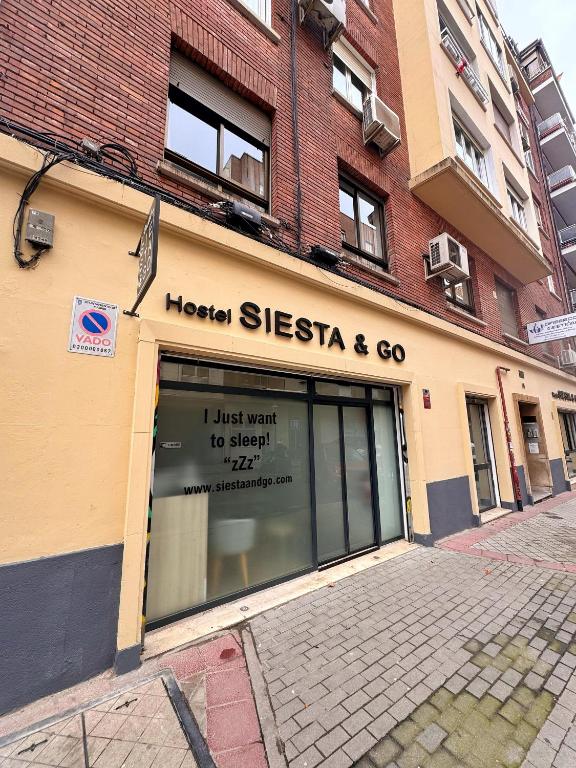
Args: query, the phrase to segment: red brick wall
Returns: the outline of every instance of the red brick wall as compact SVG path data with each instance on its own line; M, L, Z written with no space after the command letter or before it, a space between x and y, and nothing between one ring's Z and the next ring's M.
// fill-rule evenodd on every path
M155 166L163 158L170 49L173 43L229 86L274 116L271 154L271 214L287 223L280 231L287 246L295 247L295 180L290 89L290 0L272 0L272 26L282 39L277 45L225 0L141 0L136 5L113 0L2 0L0 7L1 54L0 115L41 131L53 131L68 139L81 140L84 136L123 143L135 154L142 177L192 202L203 203L202 195L159 175ZM544 281L524 288L410 193L407 141L382 160L375 149L363 146L360 120L331 95L331 62L316 29L308 23L297 30L298 96L302 182L302 232L304 249L316 243L339 248L338 171L343 169L386 200L387 242L392 274L400 281L396 286L356 267L342 268L430 311L502 343L499 314L494 293L494 273L518 291L520 322L535 320L535 304L552 316L564 312L562 304L550 294ZM391 0L372 0L376 23L356 0L348 0L347 38L377 69L377 93L401 118L404 138L406 134ZM422 254L427 252L429 239L446 229L467 246L474 265L473 287L478 316L487 323L485 328L449 311L439 280L425 283ZM548 258L557 261L553 240L543 239ZM536 181L534 191L547 215L543 194ZM528 353L538 355L542 352L532 348Z

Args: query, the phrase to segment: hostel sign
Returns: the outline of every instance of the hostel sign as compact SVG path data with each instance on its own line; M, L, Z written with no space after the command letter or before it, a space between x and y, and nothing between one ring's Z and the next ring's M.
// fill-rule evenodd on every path
M528 324L527 328L529 344L533 345L576 336L576 313L573 313L565 315L541 320Z
M139 258L137 285L137 294L135 302L131 310L123 310L126 315L137 316L136 310L143 299L156 276L157 270L158 235L160 207L160 198L156 195L143 229L137 248L133 255Z
M288 339L294 339L303 343L314 343L329 349L337 348L343 351L351 346L358 355L369 355L372 349L383 360L392 360L397 363L403 363L406 357L406 351L402 345L385 339L379 339L371 343L367 339L365 334L357 333L350 337L345 337L338 326L305 317L295 317L291 313L269 307L262 307L251 301L244 301L240 306L236 315L232 308L217 308L213 305L196 304L192 301L184 301L181 295L174 297L168 292L166 298L166 311L173 311L206 321L231 325L237 315L239 324L248 331L258 331Z

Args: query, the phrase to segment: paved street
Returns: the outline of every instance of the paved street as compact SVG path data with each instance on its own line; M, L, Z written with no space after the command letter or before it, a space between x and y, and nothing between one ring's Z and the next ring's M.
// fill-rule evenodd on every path
M355 764L359 768L452 768L459 765L474 768L550 768L576 767L576 575L569 566L576 558L576 501L557 507L549 505L527 519L513 515L482 529L481 551L493 550L493 559L442 548L418 550L286 604L252 620L251 624L289 768L347 768ZM510 555L558 565L552 569L507 560Z
M110 672L0 718L0 768L29 768L36 765L84 768L80 712L85 714L89 766L96 768L268 768L524 768L576 768L576 500L567 495L442 541L435 549L415 548L384 562L374 554L374 565L270 609L237 628L147 659L138 671L117 678ZM183 693L187 715L168 697L170 681ZM197 724L185 724L190 713Z

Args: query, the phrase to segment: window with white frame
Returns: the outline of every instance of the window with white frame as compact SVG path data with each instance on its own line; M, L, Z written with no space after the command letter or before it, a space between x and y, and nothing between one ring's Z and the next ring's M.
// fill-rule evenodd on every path
M512 188L507 184L507 191L509 203L510 205L511 215L515 222L524 229L527 229L526 217L524 203Z
M477 6L477 12L480 30L481 39L489 55L503 78L505 78L505 70L504 59L502 49L483 14Z
M365 63L351 48L340 41L333 43L332 49L333 71L333 90L347 101L355 110L361 112L366 98L375 88L374 73Z
M554 275L552 274L547 276L547 280L548 288L550 293L552 293L556 295L556 289L554 279Z
M270 24L271 20L271 0L240 0L246 6L257 16L267 24Z
M536 218L537 223L540 228L543 228L543 224L542 211L541 204L533 197L533 201Z
M454 120L454 126L457 154L477 177L488 187L489 185L485 153L478 145L455 117Z
M536 170L532 151L533 150L529 149L525 152L525 159L527 167L536 175Z

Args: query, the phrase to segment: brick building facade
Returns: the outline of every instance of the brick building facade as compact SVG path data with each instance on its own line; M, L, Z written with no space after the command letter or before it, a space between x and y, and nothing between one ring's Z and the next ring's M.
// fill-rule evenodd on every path
M195 3L174 1L147 4L131 10L113 3L35 3L26 14L22 4L6 0L0 10L5 63L0 101L0 114L12 122L77 143L86 137L121 143L134 153L142 179L200 206L213 201L217 194L206 197L197 186L165 176L158 166L164 160L171 49L180 51L272 117L270 214L274 236L293 252L296 247L296 184L294 147L298 146L301 175L302 256L316 243L339 250L338 176L344 172L384 203L389 273L385 276L345 263L339 271L457 324L505 344L514 343L502 338L498 306L494 294L494 275L517 290L519 328L537 319L535 306L549 317L562 314L568 307L555 239L550 236L545 186L533 176L530 183L543 211L542 247L554 275L555 293L551 293L545 279L523 286L450 225L410 193L408 157L392 0L375 0L370 8L361 0L349 2L344 37L375 71L378 95L401 119L403 143L383 159L375 146L363 144L360 117L333 94L331 51L325 49L319 28L313 24L296 25L296 82L299 137L294 138L291 90L291 3L273 2L271 27L258 21L251 12L223 0ZM473 319L448 304L440 281L425 282L423 256L428 250L428 240L447 230L468 248L472 263ZM514 347L539 357L542 350L517 343ZM557 357L561 345L555 344L548 348ZM543 359L553 363L547 351Z
M529 176L524 163L505 46L492 3L450 0L348 0L343 34L326 47L317 21L286 0L145 0L136 7L111 0L4 0L0 5L0 285L0 318L6 343L0 393L5 468L1 494L0 607L2 641L0 713L114 667L119 674L138 667L148 630L403 539L429 547L443 537L569 489L576 480L576 395L573 378L556 360L566 341L528 347L525 324L567 311L565 287L549 219L542 172ZM441 275L425 279L431 240L447 233L462 270L464 245L470 261L470 279L447 286ZM376 93L393 128L399 120L401 142L385 154L363 137L363 111ZM157 272L135 314L136 286L157 240ZM53 230L53 248L44 247L26 216ZM529 104L530 91L517 70L522 98ZM542 227L539 233L532 194L541 205Z

